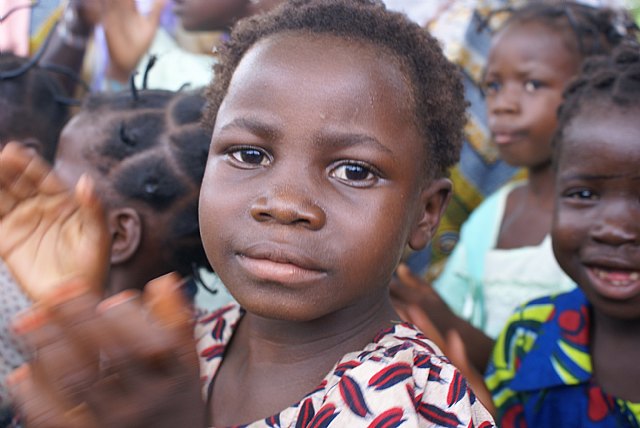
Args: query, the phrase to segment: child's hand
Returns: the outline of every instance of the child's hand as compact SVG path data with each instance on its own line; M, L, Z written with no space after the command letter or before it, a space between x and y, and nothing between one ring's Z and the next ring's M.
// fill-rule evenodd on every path
M9 384L21 414L28 426L111 427L147 427L205 426L205 405L201 395L198 361L192 334L191 313L178 287L178 278L174 275L167 275L148 284L142 297L135 291L126 291L102 302L82 281L65 284L61 291L43 297L40 307L16 321L16 331L34 348L36 357L27 368L18 369L10 379Z
M493 346L493 341L482 332L455 315L430 284L413 275L407 266L401 264L396 271L397 278L392 281L391 286L392 301L396 310L403 320L412 323L437 345L468 380L472 387L487 409L493 413L493 406L490 394L484 384L483 373Z
M108 45L111 63L117 78L126 79L134 70L149 48L159 26L161 15L167 0L154 0L151 10L148 15L142 15L138 10L134 0L100 0L106 3L102 20Z
M73 278L82 277L87 283L100 289L104 284L109 263L110 239L106 226L101 205L94 194L93 183L88 177L81 178L73 194L42 159L17 143L8 143L0 153L0 238L0 256L6 263L19 283L30 296L37 300L56 286Z

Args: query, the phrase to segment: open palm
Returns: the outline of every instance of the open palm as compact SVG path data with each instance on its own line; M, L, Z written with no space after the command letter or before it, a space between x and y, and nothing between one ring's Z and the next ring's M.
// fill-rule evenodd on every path
M102 208L94 193L91 179L85 178L80 180L74 193L53 173L47 163L15 143L10 143L0 153L0 256L9 267L16 279L32 298L38 299L58 285L72 278L82 277L97 288L103 285L106 277L110 243Z

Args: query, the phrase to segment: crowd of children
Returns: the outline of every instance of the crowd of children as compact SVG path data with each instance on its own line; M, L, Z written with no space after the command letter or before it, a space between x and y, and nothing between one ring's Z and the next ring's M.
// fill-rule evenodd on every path
M64 32L53 29L52 50L27 59L0 53L0 427L226 427L640 427L640 390L637 386L640 310L640 151L640 46L637 29L627 12L566 1L539 1L490 14L484 25L494 30L482 81L488 129L503 161L526 171L526 179L510 183L488 198L463 226L460 241L434 284L413 276L401 262L408 250L421 251L433 238L453 191L449 173L460 158L467 106L463 76L426 29L376 0L227 1L214 7L201 0L183 0L177 7L188 28L200 28L214 19L202 13L220 7L219 22L239 21L218 51L212 80L206 89L173 91L137 89L134 79L123 92L87 94L73 109L74 72L85 51L64 52ZM213 269L236 301L223 307L196 308L187 288L203 269ZM74 11L90 14L87 2Z

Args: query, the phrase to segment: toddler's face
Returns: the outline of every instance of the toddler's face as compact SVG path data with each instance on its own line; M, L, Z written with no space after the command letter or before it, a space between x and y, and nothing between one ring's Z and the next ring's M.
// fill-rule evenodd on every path
M549 165L551 157L551 140L556 127L556 111L561 102L563 89L571 77L577 72L578 64L576 55L564 48L564 41L560 34L539 23L514 24L510 25L497 34L492 43L483 85L485 91L490 131L503 159L511 165L530 168Z
M564 132L559 154L556 184L556 209L552 232L554 251L560 265L581 287L596 310L601 314L620 319L640 319L640 146L640 123L637 119L640 111L636 108L626 110L616 106L596 106L580 113L574 118Z
M311 320L348 308L364 313L387 296L387 284L404 247L416 232L416 224L426 208L419 199L424 182L425 151L412 120L411 96L395 59L370 46L325 35L311 36L288 34L262 40L247 53L236 70L227 94L218 114L200 199L200 222L205 249L216 271L235 297L248 311L265 317L293 320Z

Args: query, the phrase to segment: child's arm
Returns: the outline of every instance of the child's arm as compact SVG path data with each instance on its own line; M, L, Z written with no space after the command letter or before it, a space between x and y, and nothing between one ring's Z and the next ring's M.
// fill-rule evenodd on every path
M104 284L109 264L110 238L107 230L101 205L95 195L92 181L87 177L80 178L74 193L51 171L51 167L40 158L16 143L8 143L0 153L0 249L0 257L4 260L16 279L30 296L36 300L60 283L80 277L100 290Z
M22 418L26 424L50 426L83 427L200 427L205 426L205 405L201 395L198 360L192 335L191 313L180 291L178 278L173 274L148 283L141 300L139 292L128 290L101 302L85 281L73 281L65 284L61 289L42 297L40 304L16 321L16 331L36 352L37 358L13 373L9 385Z
M145 16L139 12L134 0L116 0L110 2L103 15L102 21L108 46L111 64L116 76L125 81L136 68L138 64L151 45L159 26L162 12L167 0L154 0L149 14Z
M485 372L493 347L494 341L469 323L455 314L447 305L431 285L413 275L406 266L400 266L397 270L397 281L393 281L391 290L395 303L401 305L411 305L419 307L437 328L442 336L446 337L448 330L454 330L458 332L468 351L468 358L475 369L480 373Z

